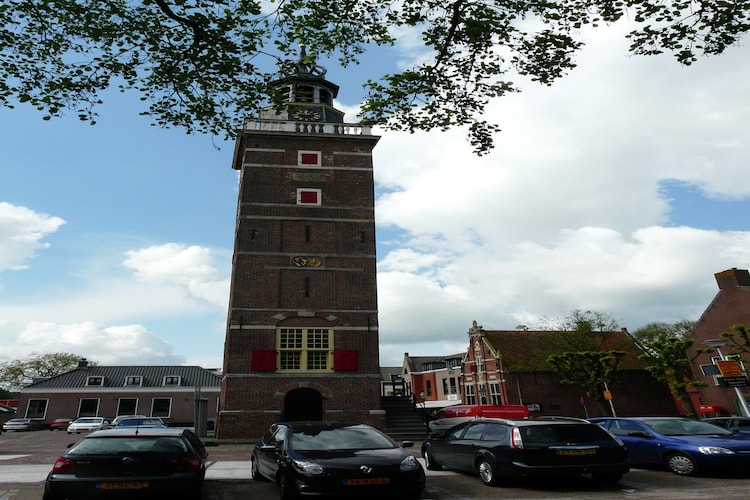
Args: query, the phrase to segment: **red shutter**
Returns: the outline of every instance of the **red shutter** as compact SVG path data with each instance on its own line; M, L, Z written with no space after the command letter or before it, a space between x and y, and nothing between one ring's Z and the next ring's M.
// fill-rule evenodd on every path
M276 367L276 350L253 350L251 358L251 369L255 371L275 371Z
M300 163L308 165L317 165L319 161L318 153L300 153Z
M353 350L334 350L334 371L353 371L357 370L357 351Z

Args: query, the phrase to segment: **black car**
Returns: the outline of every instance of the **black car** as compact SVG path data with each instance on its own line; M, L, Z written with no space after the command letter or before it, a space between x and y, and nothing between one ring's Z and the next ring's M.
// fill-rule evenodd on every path
M270 480L279 484L281 500L286 500L309 495L336 496L349 499L371 494L379 498L394 494L401 498L419 498L425 486L425 473L420 463L405 447L413 446L412 442L406 441L399 445L382 432L368 425L325 422L297 422L291 423L278 423L271 426L254 448L251 459L252 478L256 480Z
M571 477L589 474L598 482L611 483L619 481L624 473L629 471L627 453L623 444L608 432L591 423L562 420L544 420L514 421L493 419L467 422L454 427L443 434L433 434L423 443L422 454L429 470L439 470L443 467L477 474L483 483L491 486L500 484L504 479L524 477Z
M154 497L161 498L200 499L206 468L206 451L200 440L191 430L174 428L146 428L106 429L92 432L69 448L55 463L45 482L44 500L53 500L91 498L108 498L119 495L126 495L130 498Z

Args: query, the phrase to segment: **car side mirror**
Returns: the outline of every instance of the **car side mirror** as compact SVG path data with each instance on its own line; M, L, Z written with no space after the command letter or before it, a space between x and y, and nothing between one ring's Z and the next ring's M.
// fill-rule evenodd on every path
M261 451L276 451L280 448L278 448L274 445L270 444L265 444L266 445L262 445L260 448Z
M405 448L409 448L414 446L414 442L409 440L405 440L400 443L400 444L401 447Z

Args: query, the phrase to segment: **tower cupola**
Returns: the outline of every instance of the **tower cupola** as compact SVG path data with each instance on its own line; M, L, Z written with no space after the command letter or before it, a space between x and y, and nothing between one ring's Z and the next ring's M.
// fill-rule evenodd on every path
M283 106L280 111L278 105L265 108L261 111L260 118L265 119L285 120L299 122L343 123L344 113L333 108L333 100L338 94L339 86L330 82L324 78L327 71L325 67L318 65L306 55L306 45L300 45L300 55L296 61L287 60L280 63L279 78L271 82L270 85Z

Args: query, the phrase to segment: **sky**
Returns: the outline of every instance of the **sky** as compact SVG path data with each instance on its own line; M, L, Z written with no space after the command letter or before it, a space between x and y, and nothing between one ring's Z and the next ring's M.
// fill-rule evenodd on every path
M713 273L750 266L750 48L741 45L685 68L669 56L630 57L622 25L584 32L588 46L577 58L578 67L551 87L521 81L522 92L490 103L487 116L501 125L492 154L475 156L463 130L413 134L376 131L382 137L374 152L381 366L400 366L405 352L417 357L465 352L472 320L490 330L533 327L578 309L606 313L631 332L653 321L697 320L718 291ZM33 353L72 352L104 365L187 364L219 369L222 364L239 177L232 167L233 143L213 137L157 128L138 115L138 97L108 92L95 127L78 121L75 114L46 122L31 106L0 110L0 362L26 358ZM342 87L335 106L347 112L346 120L354 123L364 81L405 66L422 56L415 45L402 43L387 56L369 52L364 64L343 70L333 61L317 61L328 68L327 79Z

